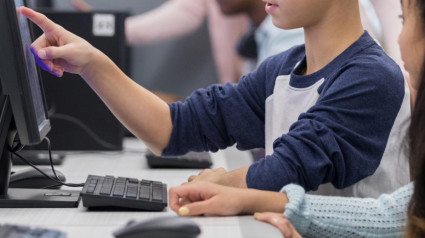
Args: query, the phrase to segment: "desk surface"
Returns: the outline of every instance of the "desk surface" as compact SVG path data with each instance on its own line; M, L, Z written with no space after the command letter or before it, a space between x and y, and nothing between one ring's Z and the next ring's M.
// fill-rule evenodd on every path
M0 223L20 224L34 226L58 229L66 232L69 238L78 237L113 237L112 233L132 219L140 221L159 216L175 216L176 214L168 208L161 212L122 212L88 211L80 203L78 208L45 208L41 209L35 208L28 209L4 208L0 209ZM189 176L201 172L196 169L148 169L144 155L146 149L142 143L136 139L131 138L125 140L123 152L77 152L68 154L63 164L55 168L64 173L68 182L79 183L84 182L88 174L131 177L161 181L167 184L168 188L177 186L186 181ZM200 237L205 238L227 237L231 238L246 237L281 237L280 233L271 225L254 220L252 216L234 216L232 217L191 217L193 221L200 225L202 233ZM250 163L250 157L248 152L240 152L233 148L212 154L214 168L223 167L229 170L237 168ZM15 166L11 170L18 170L20 166ZM62 189L74 189L66 187Z

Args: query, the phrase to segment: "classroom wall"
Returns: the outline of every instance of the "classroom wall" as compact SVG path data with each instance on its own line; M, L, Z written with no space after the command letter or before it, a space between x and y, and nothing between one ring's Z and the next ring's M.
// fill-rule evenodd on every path
M176 94L182 98L186 97L194 90L218 82L212 57L210 46L207 24L205 23L202 28L192 34L176 40L147 46L142 46L132 47L131 54L130 76L134 80L145 87L151 90L157 90ZM94 0L85 0L96 9L108 10L127 11L132 15L143 13L160 5L167 0L124 0L116 1ZM74 9L68 0L53 0L53 4L54 8L64 10ZM33 5L35 0L29 0L30 5Z

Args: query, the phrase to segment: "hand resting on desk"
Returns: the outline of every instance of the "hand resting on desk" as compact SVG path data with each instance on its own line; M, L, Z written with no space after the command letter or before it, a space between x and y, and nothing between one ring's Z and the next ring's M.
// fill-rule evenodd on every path
M195 182L186 183L178 187L171 188L169 191L169 207L178 214L182 216L213 215L220 216L228 216L242 214L255 214L254 218L260 221L267 222L273 225L279 229L285 237L301 237L283 214L284 210L288 200L286 194L275 192L229 187L201 181L193 181Z

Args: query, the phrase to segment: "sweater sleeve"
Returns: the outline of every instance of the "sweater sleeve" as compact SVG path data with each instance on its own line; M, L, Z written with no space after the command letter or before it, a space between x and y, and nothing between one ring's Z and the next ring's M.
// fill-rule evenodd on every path
M286 193L289 199L284 215L288 218L300 234L306 237L344 237L348 236L353 237L402 237L407 224L407 208L412 195L414 186L412 182L389 194L383 194L378 199L366 198L354 198L323 196L305 194L304 189L300 186L292 184L286 186L282 188L281 192Z
M175 155L184 154L190 151L216 151L236 144L237 148L241 150L264 147L265 138L264 125L264 119L265 107L264 102L266 98L266 87L273 87L264 83L266 80L266 74L276 70L276 64L280 61L275 62L268 60L255 71L241 78L238 84L213 85L205 89L200 89L191 94L184 102L179 102L170 104L170 108L173 128L169 144L162 152L165 155Z

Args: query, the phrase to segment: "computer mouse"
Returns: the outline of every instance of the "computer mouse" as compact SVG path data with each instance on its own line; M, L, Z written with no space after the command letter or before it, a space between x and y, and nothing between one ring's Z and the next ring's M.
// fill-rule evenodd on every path
M114 232L114 236L117 238L137 238L141 237L158 238L167 238L171 237L176 238L194 238L198 236L201 232L199 226L188 218L176 216L169 216L165 217L159 217L144 221L139 222L135 221L131 221L124 227Z
M31 167L31 168L22 169L11 173L9 184L9 188L44 188L49 187L49 189L57 189L61 186L56 182L46 177L35 169ZM54 179L54 175L52 169L48 167L40 167L39 169ZM55 170L58 177L64 182L66 181L64 174L56 170ZM58 186L50 187L54 185Z

